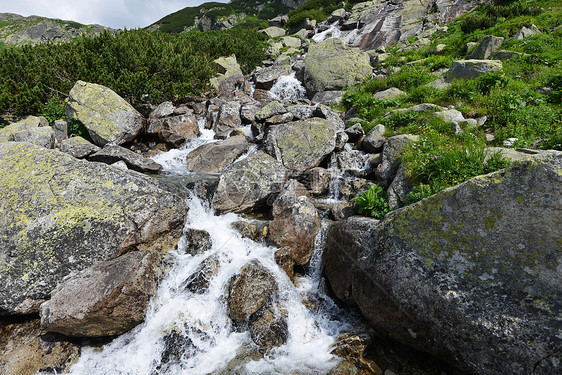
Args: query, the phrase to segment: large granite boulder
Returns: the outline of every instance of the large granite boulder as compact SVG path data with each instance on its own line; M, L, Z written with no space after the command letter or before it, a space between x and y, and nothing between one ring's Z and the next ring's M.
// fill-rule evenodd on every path
M187 169L194 172L209 173L221 173L237 159L250 149L250 144L243 135L238 135L222 141L208 143L198 147L188 155L186 161Z
M481 75L491 72L503 70L503 66L501 60L458 60L452 62L451 68L445 73L444 78L447 83L458 79L472 79L477 78Z
M144 130L146 123L144 117L127 102L113 91L106 87L91 83L81 81L77 81L70 93L67 103L66 113L68 117L81 121L87 129L93 142L99 146L103 146L107 143L112 142L117 144L121 144L132 141Z
M49 332L58 332L67 336L86 337L98 337L118 335L125 333L143 321L150 298L156 291L158 281L162 273L160 255L154 251L133 251L108 261L101 262L79 272L72 274L53 290L50 300L41 305L41 326Z
M15 135L23 131L24 131L36 128L42 125L40 117L32 116L28 116L28 117L16 123L13 123L1 129L0 130L0 143L9 142L14 140Z
M334 122L319 118L311 118L305 120L277 125L271 128L267 136L265 143L265 147L267 152L281 162L287 168L294 172L298 173L317 166L322 160L333 151L336 145L336 136L338 129Z
M476 48L469 57L471 59L476 59L478 60L487 59L496 51L500 48L505 38L500 37L496 37L491 35L486 35L480 42Z
M217 119L215 126L216 138L224 138L228 137L231 132L241 126L242 122L240 113L241 109L241 104L236 101L230 101L223 104L220 108L218 112Z
M4 176L0 181L0 315L11 314L25 314L37 312L40 303L47 299L52 289L71 271L84 269L97 261L110 259L124 252L138 248L172 248L180 235L187 210L183 197L178 191L156 180L133 171L123 171L105 164L85 162L60 152L25 143L8 142L0 145L0 175Z
M287 171L283 164L264 152L258 151L231 165L225 170L221 176L215 193L213 199L213 207L218 213L233 212L246 212L258 207L266 202L269 196L280 192L286 179Z
M386 189L391 183L395 176L400 164L400 160L399 157L406 147L408 145L418 140L419 136L415 135L402 134L404 135L398 135L388 138L384 144L382 155L382 161L377 167L375 174L378 183Z
M311 97L317 92L335 90L340 90L345 87L354 85L360 82L372 72L369 57L366 53L360 53L352 49L347 47L341 39L332 38L323 42L310 46L307 54L305 58L305 69L304 84Z
M274 84L276 80L282 76L285 76L289 74L289 70L286 66L272 65L274 66L265 67L258 70L254 74L256 88L260 89L269 90Z
M55 143L55 133L52 127L48 126L38 127L19 131L13 135L13 142L26 142L50 149L54 147Z
M334 224L328 231L325 253L326 274L335 294L348 303L357 305L367 320L378 332L417 349L431 353L467 372L482 374L553 374L561 371L558 352L560 345L560 312L562 308L561 238L562 218L562 152L551 152L529 159L515 162L507 169L473 179L389 214L381 221L364 218L353 218Z

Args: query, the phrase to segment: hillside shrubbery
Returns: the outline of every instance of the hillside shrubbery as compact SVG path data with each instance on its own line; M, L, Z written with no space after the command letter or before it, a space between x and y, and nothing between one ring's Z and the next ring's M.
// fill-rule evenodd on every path
M78 79L107 86L126 98L137 101L143 94L148 94L153 102L157 102L187 95L201 93L207 89L209 80L216 72L213 60L219 57L235 54L244 72L248 73L265 58L263 41L264 36L254 31L241 29L183 34L167 34L142 30L125 31L115 35L107 33L91 38L81 38L65 44L46 44L0 50L0 111L20 115L39 113L50 99L68 93Z

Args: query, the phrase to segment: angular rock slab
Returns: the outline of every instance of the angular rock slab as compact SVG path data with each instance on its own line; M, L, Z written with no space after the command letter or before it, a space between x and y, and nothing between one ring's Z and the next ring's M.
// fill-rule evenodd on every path
M142 115L136 110L131 105L109 88L96 84L78 81L70 92L70 96L67 100L66 114L71 118L81 121L87 129L92 139L95 144L102 147L107 143L112 142L118 144L122 144L134 140L139 133L145 128L146 121Z
M150 173L156 173L163 167L151 159L150 159L136 153L126 148L113 144L106 144L103 149L88 157L88 160L111 164L123 161L126 165L129 168L139 172Z
M323 91L340 90L345 87L353 85L360 82L372 72L369 56L364 53L359 53L352 49L347 47L341 39L332 38L323 42L310 46L307 54L305 58L305 67L304 84L309 94L313 94Z
M25 314L37 312L40 303L47 299L52 289L71 271L84 269L97 261L110 259L130 249L152 247L172 248L180 234L188 208L181 194L172 188L149 177L133 172L120 170L105 164L85 162L60 152L25 143L8 142L0 145L0 212L0 314Z
M215 193L213 199L213 207L217 213L236 212L247 212L265 203L272 194L276 194L280 192L286 179L287 171L283 164L261 150L229 166L221 176Z
M186 162L188 170L195 172L208 173L221 173L239 157L249 150L250 145L246 140L245 136L234 136L222 141L205 144L197 148L187 156Z
M277 125L271 128L267 136L265 144L265 148L267 152L281 162L288 169L299 172L318 166L322 159L333 151L336 145L336 135L338 130L336 124L332 121L319 118L311 118L305 120Z
M41 326L48 331L61 333L67 336L82 337L98 337L118 335L125 333L143 321L150 298L156 291L158 279L161 275L161 257L156 251L133 251L114 259L99 263L77 273L73 274L54 289L50 300L41 305Z
M473 79L490 72L503 70L503 66L501 60L458 60L452 62L451 68L444 75L445 82L450 82L459 79Z
M41 126L41 118L33 116L28 116L27 118L19 122L11 124L1 129L0 130L0 143L8 142L10 141L14 141L14 136L18 133L27 130L33 129Z
M383 221L361 218L351 218L333 225L327 233L328 242L325 251L327 277L336 295L347 302L358 306L371 325L379 332L407 345L433 354L470 373L489 374L553 374L561 371L556 352L560 347L560 312L562 308L561 242L562 208L562 152L550 152L532 159L515 162L507 169L473 179L387 215Z

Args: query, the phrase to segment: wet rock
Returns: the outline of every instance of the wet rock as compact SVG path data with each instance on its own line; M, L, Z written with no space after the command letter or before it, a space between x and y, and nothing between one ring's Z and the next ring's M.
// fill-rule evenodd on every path
M72 274L52 291L50 300L41 305L41 326L48 331L60 333L68 336L89 337L95 337L119 335L128 331L143 321L150 298L156 291L158 279L161 275L161 259L159 254L153 251L133 251L117 258L94 265L75 274Z
M310 119L277 125L270 130L265 141L265 147L267 152L281 162L286 168L297 172L297 173L317 166L322 160L326 156L334 150L337 130L335 125L331 122L320 118L312 118Z
M448 82L459 79L473 79L490 72L503 70L502 62L499 60L459 60L457 61L453 61L451 67L444 76L445 81Z
M367 190L370 186L374 184L372 181L367 180L363 178L355 177L346 177L342 182L339 188L339 193L341 197L347 198L351 198L356 196Z
M247 212L264 204L269 196L280 192L286 179L287 171L281 163L262 151L257 151L246 158L231 165L224 171L220 178L219 183L213 198L213 207L215 211L220 213L231 212Z
M556 317L561 308L562 294L557 260L559 245L561 178L562 152L549 152L513 164L505 170L477 177L404 208L392 212L381 222L364 218L352 218L332 225L327 235L329 245L325 249L326 275L336 295L348 303L357 305L372 326L378 332L407 345L432 354L468 372L485 374L559 373L560 365L555 354L560 339L556 337L559 323Z
M251 239L256 242L263 241L267 235L268 231L268 222L264 221L253 220L249 222L247 221L238 221L234 222L229 226L239 232L242 237Z
M288 75L289 71L287 67L276 65L272 65L274 66L267 67L257 70L254 74L255 83L257 88L267 90L271 89L276 80L282 76Z
M0 261L0 314L26 314L38 311L39 304L46 299L53 288L71 271L84 269L97 261L106 260L134 248L172 249L179 236L188 210L182 195L173 187L141 174L117 169L105 164L85 162L55 150L49 150L26 143L9 142L0 145L0 174L9 178L0 179Z
M345 87L353 85L362 81L365 77L370 75L372 71L368 55L363 53L359 53L347 47L341 39L333 38L314 45L311 45L305 58L305 69L304 84L310 95L322 91L340 90Z
M329 185L331 179L331 175L330 171L320 167L316 167L311 169L301 176L299 180L312 194L317 195L323 195L328 191Z
M164 346L160 360L160 364L156 368L159 373L167 373L174 370L172 366L179 364L183 360L190 358L197 354L201 349L198 345L208 342L214 343L214 340L204 332L197 328L186 324L183 329L175 327L164 335L163 342ZM195 343L190 337L197 336L199 342Z
M134 140L144 129L146 125L146 119L128 103L109 88L96 84L78 81L74 86L70 92L70 96L67 101L66 115L83 123L88 131L93 142L97 145L102 147L107 143L112 142L117 144L121 144Z
M365 135L365 133L361 123L358 123L351 126L345 130L345 131L348 136L350 144L351 143L355 143L361 140Z
M336 159L331 159L336 162L331 166L336 172L336 174L345 175L352 175L365 177L365 175L369 172L366 168L367 164L366 154L358 150L344 150L334 154Z
M383 124L379 124L369 131L363 140L361 145L366 152L376 153L381 151L385 141L384 135L386 131L386 129Z
M79 136L66 139L61 142L60 149L61 151L70 155L76 158L82 159L101 150L101 148L91 143L85 139Z
M287 319L287 310L281 305L272 305L261 314L250 322L249 328L252 339L262 350L268 350L285 344L289 335L286 319Z
M201 254L211 249L212 243L210 236L208 232L204 230L199 230L190 228L185 231L184 236L178 245L178 248L185 250L185 254L196 255Z
M0 325L0 372L4 375L34 375L38 372L42 371L57 372L62 373L66 371L77 361L80 354L80 346L69 342L63 337L57 334L47 333L40 328L40 321L37 319L22 323L4 324Z
M103 149L89 156L87 160L111 164L121 161L125 162L128 168L145 173L156 173L163 167L152 160L123 147L113 144L106 144Z
M240 115L241 104L236 101L229 101L222 105L219 110L217 120L215 126L216 138L225 138L235 129L242 125L242 121Z
M349 139L347 134L345 132L341 131L340 131L336 133L335 146L335 148L333 148L337 151L340 151L344 149L346 144L347 143Z
M305 265L309 261L314 249L314 240L317 232L320 226L320 219L316 210L309 198L305 186L292 179L277 198L273 204L273 221L270 223L268 241L276 246L289 248L291 257L298 265Z
M270 92L267 90L257 89L254 91L253 98L256 100L266 102L272 101L276 99L275 95L274 95Z
M228 286L228 297L227 302L229 315L234 322L239 323L248 321L251 316L271 301L272 297L277 293L278 287L273 275L259 261L255 260L241 268L239 273L233 277Z
M239 157L248 151L250 145L247 141L245 136L239 135L221 141L204 144L196 149L188 155L186 161L188 170L195 172L208 173L221 173Z
M274 257L275 261L279 266L287 275L290 279L290 280L294 282L295 270L294 271L295 262L291 255L291 250L288 246L280 249L275 252Z
M477 47L472 53L469 57L469 59L474 59L479 60L488 59L494 52L500 48L503 42L504 38L500 37L496 37L491 35L486 35L482 40Z
M205 259L201 263L191 275L184 281L185 289L197 294L202 294L206 292L208 288L210 282L213 277L217 275L219 271L220 261L216 255L212 255Z
M286 109L293 114L294 118L294 119L299 120L306 119L311 117L314 110L314 107L306 105L292 105L294 106L290 106Z
M163 118L155 118L150 120L147 132L149 134L157 134L159 138L162 142L172 143L175 138L181 138L182 142L187 138L194 138L198 137L200 133L197 118L191 114L187 114L183 115L180 115Z
M368 345L370 340L367 334L360 335L348 333L342 333L337 336L336 343L332 344L333 349L330 353L346 359L358 359L362 358Z
M241 105L240 114L243 123L252 123L257 120L256 119L256 113L260 111L263 107L263 106L264 105L259 102L253 102L249 103L245 103Z
M377 167L375 175L383 188L387 188L389 186L397 172L400 162L398 158L408 144L417 141L419 137L415 135L397 135L387 139L384 145L381 162Z

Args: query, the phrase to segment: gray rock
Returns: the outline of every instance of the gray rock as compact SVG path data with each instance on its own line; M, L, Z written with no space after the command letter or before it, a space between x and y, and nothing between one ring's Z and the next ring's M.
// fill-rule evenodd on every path
M162 118L154 118L150 120L147 132L149 134L157 134L160 140L167 143L177 143L182 142L187 138L195 138L199 136L200 132L197 119L193 114L186 114L184 115L179 115Z
M287 110L282 104L277 101L274 101L268 104L256 113L255 116L256 121L262 121L274 116L286 113L288 111Z
M330 182L331 178L331 173L326 168L316 167L311 169L304 174L300 177L300 181L312 194L317 195L322 195L328 192Z
M346 16L346 12L344 8L340 8L333 11L327 21L329 23L333 23L342 19Z
M289 36L285 36L280 38L280 42L286 47L296 48L297 49L301 47L301 39L294 37Z
M66 115L83 123L87 129L93 142L99 146L103 146L107 143L112 142L117 144L121 144L134 140L144 129L146 125L146 119L128 103L109 88L100 85L79 81L77 82L70 92L70 96L67 100Z
M342 118L342 112L333 109L323 104L318 104L313 112L313 116L328 120L330 122L335 126L338 131L345 131L345 124Z
M236 101L229 101L222 105L220 108L215 126L215 132L217 138L225 138L235 129L239 128L242 124L241 115L240 117L241 104Z
M68 138L70 131L70 126L67 120L58 119L60 120L56 120L53 124L53 129L55 133L55 139L60 142L61 141L67 138Z
M288 169L296 172L303 171L318 166L322 159L333 151L335 147L337 129L333 123L324 119L316 118L312 118L295 122L277 125L270 130L265 141L265 148L268 153L281 162Z
M315 94L311 101L314 106L314 104L337 105L341 105L343 95L343 91L322 91L324 92L319 92Z
M288 112L287 113L276 115L268 118L265 122L266 126L270 125L274 125L278 124L285 123L292 121L294 117L292 113Z
M13 135L13 142L26 142L50 149L54 148L55 140L55 134L54 130L49 126L41 127L33 128L25 130L21 130Z
M361 145L364 150L371 153L377 153L381 151L385 141L384 135L387 129L382 124L378 124L373 128L369 131L363 140Z
M406 168L401 163L396 174L386 193L387 193L387 201L391 210L397 209L405 205L406 199L408 194L413 190L414 184L411 177L406 171Z
M189 277L185 280L183 284L186 289L193 293L202 294L206 292L208 288L210 282L212 278L218 274L220 267L220 262L217 255L215 254L204 259L201 263Z
M317 232L320 226L320 219L314 206L307 195L306 187L294 180L291 180L278 197L273 204L273 220L270 224L269 229L268 242L280 248L286 247L289 251L290 257L294 263L301 265L308 263L314 249L314 241Z
M230 281L228 288L228 293L227 302L229 315L234 322L239 323L246 322L254 314L271 300L278 290L277 283L270 271L266 268L258 261L254 260L241 268L239 273Z
M76 273L72 274L53 290L49 301L41 305L41 326L49 332L58 332L67 336L82 337L98 337L118 335L125 333L143 321L150 298L156 291L158 279L161 275L161 259L158 253L153 251L133 251L114 259L102 262Z
M445 81L448 82L459 79L473 79L490 72L503 70L502 62L499 60L459 60L457 61L453 61L451 67L444 76Z
M27 314L37 312L40 303L47 299L52 289L71 271L83 269L98 261L111 259L122 253L135 248L172 249L180 234L188 210L182 194L177 190L154 179L135 172L123 171L105 164L82 161L60 152L25 143L9 142L0 145L0 174L9 178L0 179L0 314Z
M427 84L426 85L426 86L435 88L441 90L443 90L447 88L452 85L450 83L446 82L441 78L438 79Z
M246 212L251 210L264 204L269 196L280 192L286 179L287 171L283 164L262 151L259 151L231 165L225 170L221 176L215 193L213 199L213 207L217 213L234 212Z
M360 82L372 72L368 55L364 53L359 53L347 47L341 39L332 38L314 45L311 45L305 58L305 69L304 84L310 95L323 91L341 90L342 88L353 85Z
M0 130L0 143L8 142L10 141L14 141L14 135L22 131L36 128L40 126L40 118L33 116L28 116L27 118L16 123L13 123L1 129Z
M279 27L271 26L273 27L270 27L259 31L261 32L272 38L278 37L282 36L286 34L286 32L283 28Z
M174 112L175 108L172 102L167 101L158 105L155 110L151 112L149 116L150 119L155 118L163 118L172 115Z
M428 112L443 111L447 109L445 108L434 104L428 103L424 103L417 105L407 108L401 108L394 110L391 111L386 114L385 113L385 117L389 117L395 114L402 114L410 112L424 113Z
M245 103L241 105L240 114L241 119L243 123L251 123L255 121L256 121L256 113L260 111L263 106L264 105L259 102L253 102L249 103Z
M269 26L272 26L282 28L288 20L288 16L286 15L279 15L269 20L268 19Z
M382 162L377 167L375 175L379 183L383 188L387 188L394 178L399 166L399 156L407 145L418 140L419 137L415 135L397 135L387 139L384 145L382 156Z
M477 47L472 53L469 57L469 59L475 59L480 60L487 59L496 51L500 48L503 42L504 38L487 35L482 40Z
M314 107L306 105L292 105L294 106L290 106L286 109L293 114L295 120L300 120L311 118L314 111Z
M398 99L399 97L407 95L407 93L395 87L393 87L386 90L378 92L373 95L374 99L381 100L387 100Z
M521 40L530 36L533 35L541 34L540 30L533 24L529 28L523 27L518 31L514 37L514 39Z
M101 150L101 148L91 143L85 139L79 136L68 138L61 141L60 150L76 158L82 159Z
M498 50L493 53L491 57L495 59L501 60L503 61L508 60L514 57L523 55L522 53L513 51L505 50Z
M459 124L465 121L465 119L461 112L457 110L453 109L449 109L442 111L436 112L430 115L428 118L438 118L444 121L444 122L453 124L454 123Z
M340 131L336 133L335 147L334 149L337 151L340 151L344 149L346 144L347 143L349 139L348 135L344 132L342 131Z
M289 70L286 66L273 65L273 66L262 68L258 70L254 73L254 77L256 88L260 89L269 90L273 85L278 78L289 74Z
M287 321L287 309L280 305L275 305L268 308L257 318L250 323L249 328L252 339L262 350L268 350L285 344L289 336Z
M348 135L349 141L349 142L354 143L360 141L365 135L365 133L361 123L356 123L345 130L346 134Z
M151 159L147 158L128 149L114 144L106 144L103 149L89 156L88 160L111 164L121 161L125 162L128 168L145 173L156 173L163 167Z
M332 289L339 298L359 308L372 327L382 334L402 343L437 356L457 367L472 373L486 374L551 374L561 372L556 352L560 343L559 332L562 295L559 262L562 219L561 185L562 152L550 152L524 161L515 162L508 169L475 178L404 208L390 213L380 222L364 218L353 218L334 224L327 233L328 243L325 250L326 274Z
M243 135L231 137L223 141L204 144L193 151L188 155L186 161L188 170L195 172L208 173L221 173L239 157L248 151L250 145Z

